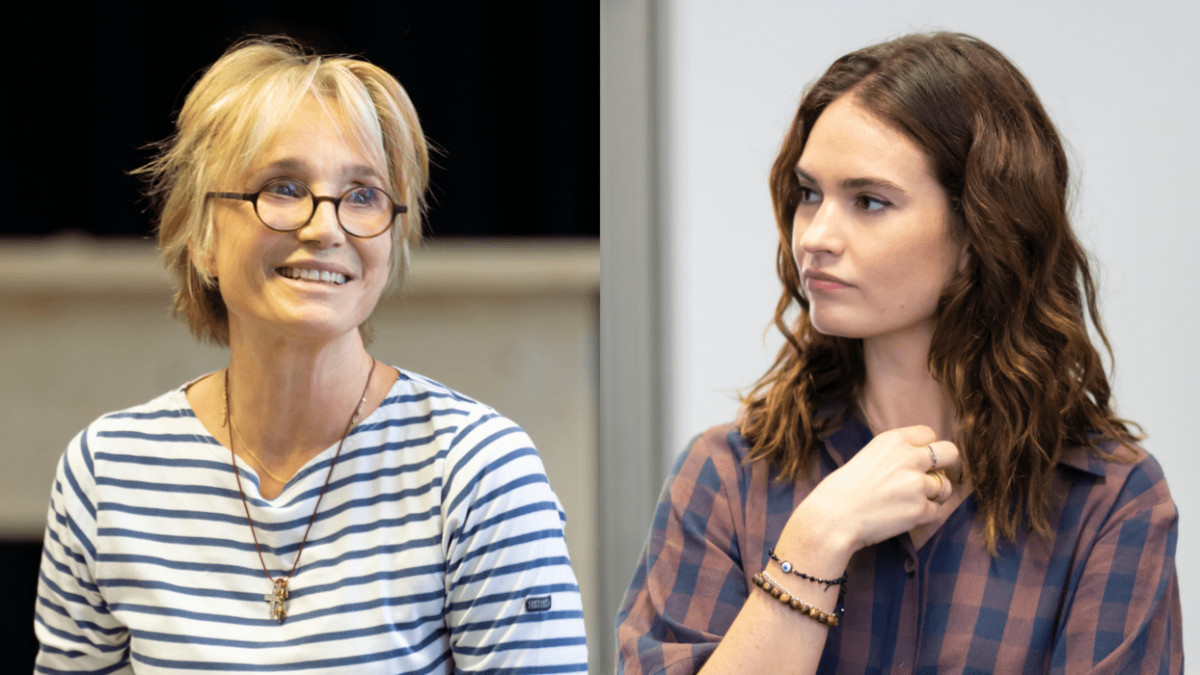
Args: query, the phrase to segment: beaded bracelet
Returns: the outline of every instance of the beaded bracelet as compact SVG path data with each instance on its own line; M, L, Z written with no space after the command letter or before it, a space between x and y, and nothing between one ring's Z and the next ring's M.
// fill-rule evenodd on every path
M754 583L786 606L823 624L836 628L840 622L839 613L827 613L814 606L802 601L795 597L788 591L782 587L764 570L753 577Z
M769 550L769 555L771 559L779 563L784 573L791 573L806 580L825 585L827 592L832 585L838 585L842 587L838 593L844 593L845 586L848 581L848 572L843 574L841 577L832 580L816 578L794 569L791 563L787 561L783 561L775 555L774 547Z

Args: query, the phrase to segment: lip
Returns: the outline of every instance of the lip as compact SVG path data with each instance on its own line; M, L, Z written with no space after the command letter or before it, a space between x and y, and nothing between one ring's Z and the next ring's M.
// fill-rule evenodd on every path
M803 274L803 279L804 285L812 290L827 291L837 290L851 287L851 285L837 277L826 273L810 270L806 270Z

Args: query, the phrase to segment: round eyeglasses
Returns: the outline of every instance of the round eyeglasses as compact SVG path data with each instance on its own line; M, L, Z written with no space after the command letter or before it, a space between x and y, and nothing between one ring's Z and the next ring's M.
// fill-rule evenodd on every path
M310 222L320 202L328 201L333 204L339 225L346 233L359 238L372 238L384 233L390 228L396 216L407 212L407 206L396 204L382 188L363 186L351 188L338 197L318 196L304 183L293 179L276 179L268 182L255 193L207 192L207 198L237 199L251 202L259 219L268 228L282 232L299 230Z

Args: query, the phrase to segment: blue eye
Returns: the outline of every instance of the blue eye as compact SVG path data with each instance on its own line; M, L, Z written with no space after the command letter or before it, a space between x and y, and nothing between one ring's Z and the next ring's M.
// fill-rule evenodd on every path
M384 196L378 189L371 187L360 187L347 192L342 199L342 203L355 208L374 209L379 209Z
M350 193L349 198L352 203L363 205L364 204L370 204L378 201L378 196L373 188L358 188Z
M307 188L304 184L297 181L286 179L277 179L267 183L261 190L262 194L278 199L303 199L308 198L309 192Z

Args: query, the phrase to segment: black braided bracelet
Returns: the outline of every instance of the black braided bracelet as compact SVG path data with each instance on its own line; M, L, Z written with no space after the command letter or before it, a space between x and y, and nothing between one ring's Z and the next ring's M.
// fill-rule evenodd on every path
M769 550L769 555L771 559L779 563L784 573L791 573L803 579L817 583L824 584L827 592L831 586L837 585L841 587L839 594L844 593L845 586L848 581L848 573L844 573L841 577L831 580L813 577L794 569L790 562L780 560L775 554L774 547Z

